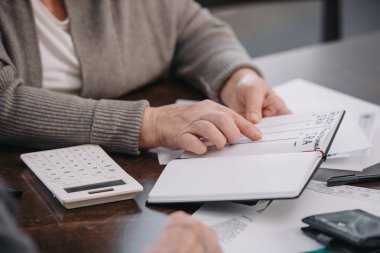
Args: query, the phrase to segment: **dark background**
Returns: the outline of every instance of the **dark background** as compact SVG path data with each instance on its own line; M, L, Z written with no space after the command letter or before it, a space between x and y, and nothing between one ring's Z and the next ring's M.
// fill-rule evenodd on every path
M210 8L211 12L232 26L237 35L252 57L256 57L289 49L320 43L322 39L323 0L197 0L202 4L206 5ZM341 20L341 35L343 39L370 32L375 31L380 29L380 0L340 0Z

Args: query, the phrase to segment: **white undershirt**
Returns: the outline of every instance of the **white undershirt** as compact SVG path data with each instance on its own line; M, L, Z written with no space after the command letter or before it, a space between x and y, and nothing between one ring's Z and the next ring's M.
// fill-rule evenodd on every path
M82 84L80 76L80 66L78 58L76 54L71 36L69 32L69 20L68 18L62 21L58 19L42 4L40 0L32 0L34 14L37 34L39 42L39 47L41 56L43 79L42 87L46 89L75 94L79 94Z

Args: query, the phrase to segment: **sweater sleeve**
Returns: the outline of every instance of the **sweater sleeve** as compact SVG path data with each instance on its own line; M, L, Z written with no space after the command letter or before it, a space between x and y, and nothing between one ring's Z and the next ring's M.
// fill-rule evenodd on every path
M212 99L219 101L219 92L224 83L233 72L239 68L244 67L249 67L260 73L253 64L248 54L238 41L232 30L224 23L211 15L207 9L201 8L198 4L193 1L183 0L175 0L177 4L178 35L175 58L175 66L178 74L202 90Z
M25 80L17 78L15 69L11 63L2 57L0 64L0 143L45 149L90 143L100 145L108 151L126 153L134 155L140 154L138 147L141 123L145 108L148 104L146 100L136 101L98 100L86 99L72 95L63 94L24 85ZM4 56L5 49L0 46L0 55Z

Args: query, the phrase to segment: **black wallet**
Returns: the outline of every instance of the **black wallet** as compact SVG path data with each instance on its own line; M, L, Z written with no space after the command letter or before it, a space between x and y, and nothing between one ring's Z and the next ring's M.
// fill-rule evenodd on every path
M302 221L310 226L308 227L302 228L302 231L317 241L338 252L360 252L371 253L380 252L380 217L378 217L362 210L357 209L351 210L329 213L315 215L306 217Z

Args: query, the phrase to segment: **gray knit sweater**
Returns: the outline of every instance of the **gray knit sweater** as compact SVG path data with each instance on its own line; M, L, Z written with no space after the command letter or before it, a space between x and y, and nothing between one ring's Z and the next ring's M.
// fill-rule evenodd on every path
M112 99L168 74L169 69L174 69L176 74L203 91L212 99L217 99L219 90L228 76L239 67L248 66L253 67L249 57L237 41L233 33L226 25L214 18L205 10L191 0L65 0L70 20L70 31L81 66L81 75L83 86L80 96L62 94L42 89L42 69L31 3L27 0L0 0L0 143L18 145L44 149L88 143L99 144L107 150L132 154L139 154L138 144L141 122L147 101L120 101Z

